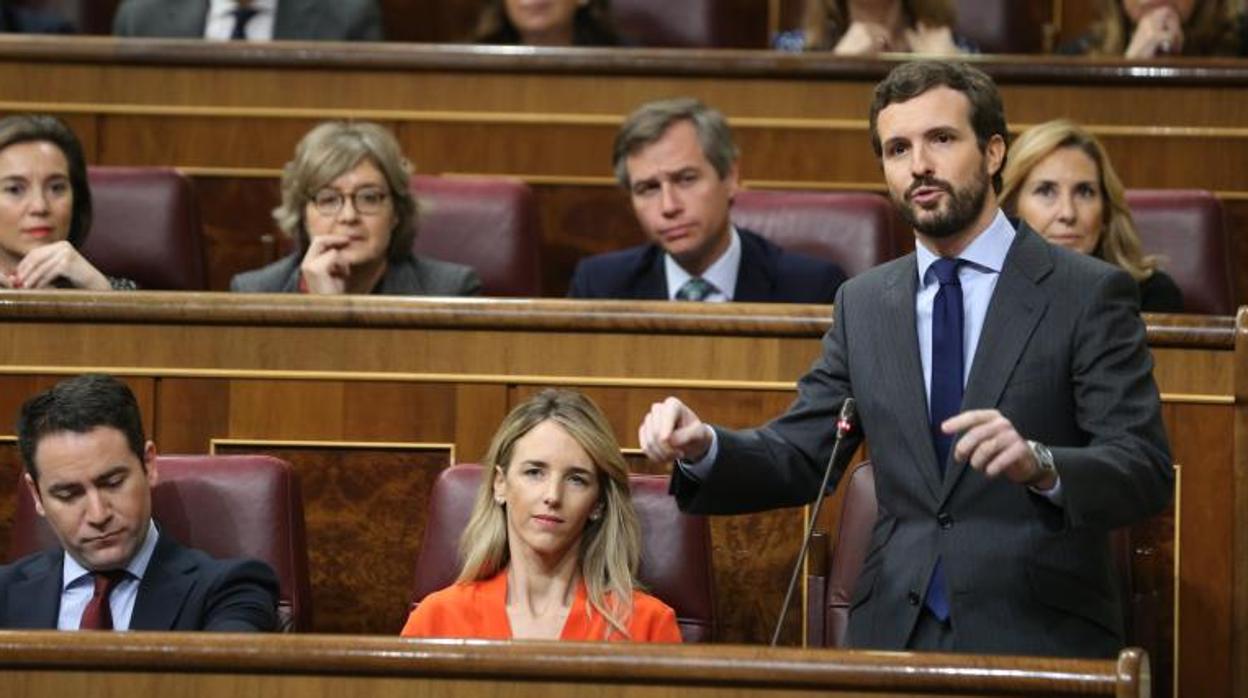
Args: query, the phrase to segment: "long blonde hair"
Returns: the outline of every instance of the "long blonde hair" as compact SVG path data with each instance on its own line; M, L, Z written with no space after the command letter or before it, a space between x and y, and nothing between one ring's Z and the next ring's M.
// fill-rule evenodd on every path
M495 434L485 457L483 479L467 526L460 539L462 566L457 582L468 582L491 578L506 568L510 561L506 515L504 509L495 502L493 484L496 468L505 473L510 466L516 442L539 424L550 421L562 427L588 454L598 470L602 516L587 522L580 541L579 557L581 577L586 586L589 606L607 620L607 636L616 631L627 638L634 589L640 586L636 579L641 547L640 525L629 494L628 468L607 419L589 398L576 391L549 389L539 393L517 407L505 418Z
M803 12L802 26L805 50L828 50L833 49L850 25L848 0L806 0ZM920 22L929 27L939 27L952 26L955 22L956 12L952 0L900 0L907 26L914 28Z
M1011 145L1003 173L1003 186L1000 197L1004 209L1012 215L1017 215L1017 201L1023 184L1034 167L1055 151L1065 148L1075 148L1086 154L1096 165L1099 176L1098 184L1104 203L1102 210L1102 231L1094 255L1127 271L1138 282L1148 278L1158 266L1158 258L1143 254L1139 235L1125 198L1125 189L1100 141L1073 121L1058 119L1036 125L1021 134Z

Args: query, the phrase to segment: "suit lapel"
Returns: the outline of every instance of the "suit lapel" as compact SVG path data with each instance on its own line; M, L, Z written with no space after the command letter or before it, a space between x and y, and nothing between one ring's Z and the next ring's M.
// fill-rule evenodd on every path
M898 396L895 407L898 424L914 426L899 430L910 459L933 498L937 498L941 490L934 447L929 436L927 400L917 335L915 301L917 290L917 260L911 253L908 263L897 265L897 269L885 287L879 327L881 335L875 344L892 363L891 370L881 378L892 385L860 386L855 390L880 390ZM896 348L909 347L911 350L889 351L889 347Z
M664 254L661 248L652 244L643 251L642 263L639 269L639 275L635 286L637 299L669 300L664 262Z
M1048 298L1037 283L1053 269L1046 242L1024 224L1019 224L1016 237L1007 256L987 311L970 372L962 404L963 410L992 408L998 404L1007 382L1037 326L1047 309ZM945 479L942 500L948 497L968 464L952 462Z
M194 563L185 559L180 546L162 532L140 585L130 625L131 630L172 630L188 595L195 582L193 575L189 574L195 567Z
M60 548L44 553L29 565L26 578L12 585L4 611L10 628L57 629L61 592L64 554Z
M740 302L767 302L773 299L773 284L775 260L766 255L760 238L756 238L749 230L737 229L741 245L741 253L733 299Z
M174 30L169 34L187 37L203 37L205 31L209 6L208 0L192 0L188 2L163 2L166 18L165 25Z
M296 40L311 34L310 29L316 21L316 3L306 2L295 3L279 0L274 21L274 39L292 39Z

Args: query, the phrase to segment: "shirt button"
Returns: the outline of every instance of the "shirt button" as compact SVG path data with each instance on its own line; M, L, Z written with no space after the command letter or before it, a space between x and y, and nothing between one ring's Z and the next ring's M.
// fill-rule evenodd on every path
M953 519L949 513L941 511L937 516L937 522L940 528L945 530L950 529L953 525Z
M919 594L915 591L912 590L907 593L907 600L910 605L915 606L919 605L921 599Z

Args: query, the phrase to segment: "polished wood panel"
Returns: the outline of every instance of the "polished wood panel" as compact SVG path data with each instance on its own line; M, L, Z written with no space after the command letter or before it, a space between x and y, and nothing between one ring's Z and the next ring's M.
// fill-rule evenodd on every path
M326 478L310 492L308 506L319 568L333 567L354 552L333 531L353 530L353 545L372 546L367 517L422 510L431 466L411 467L396 454L420 450L412 444L453 444L455 460L479 460L504 412L537 389L552 385L581 388L601 405L625 449L636 449L636 422L652 402L673 393L714 421L732 427L752 426L783 410L793 395L793 382L814 360L831 315L827 307L514 300L494 301L154 293L115 294L0 292L0 393L11 410L39 386L84 370L109 370L153 386L144 408L163 451L203 452L215 442L239 450L279 450L313 478ZM1238 571L1230 522L1238 516L1240 467L1238 444L1241 368L1236 355L1237 319L1150 314L1149 335L1175 460L1186 476L1175 514L1142 527L1132 543L1136 590L1164 600L1159 617L1141 620L1163 648L1156 656L1157 674L1212 695L1226 689L1236 650L1234 624L1240 599L1231 580ZM802 512L787 510L760 516L720 518L712 525L724 641L762 642L768 635L794 553ZM393 633L395 607L410 585L409 546L389 579L371 586L360 577L348 591L319 576L317 626L323 629ZM418 546L419 513L386 536ZM792 622L787 641L797 642L801 624ZM357 482L345 475L354 469L368 474Z
M264 637L214 634L4 632L0 634L0 669L8 694L15 697L72 695L139 696L195 695L207 698L259 695L477 696L488 695L563 697L675 698L679 696L860 696L885 694L897 696L1068 695L1149 696L1148 659L1135 650L1125 650L1115 659L1097 661L958 655L785 650L730 646L721 647L531 642L423 642L387 638L298 635Z

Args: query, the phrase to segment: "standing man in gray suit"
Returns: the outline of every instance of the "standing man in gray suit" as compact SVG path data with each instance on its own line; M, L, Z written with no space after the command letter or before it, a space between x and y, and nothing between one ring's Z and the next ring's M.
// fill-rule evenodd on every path
M115 36L138 37L201 38L225 40L307 40L380 41L382 37L381 15L377 0L123 0L114 16L113 31Z
M848 637L854 647L1069 656L1112 656L1123 644L1123 620L1110 558L1109 531L1164 510L1172 495L1173 473L1135 286L1128 274L1095 259L1048 244L1024 224L1013 225L1000 211L996 196L1006 152L1006 123L999 93L989 77L964 63L918 62L899 65L876 89L870 112L871 136L894 203L916 231L916 252L861 274L843 285L836 296L834 325L824 338L822 355L798 384L798 396L787 412L760 429L739 431L710 427L675 397L654 405L638 430L642 446L653 460L679 459L671 487L683 510L724 515L801 504L813 500L833 444L835 418L845 398L855 397L875 472L879 514L851 607Z

